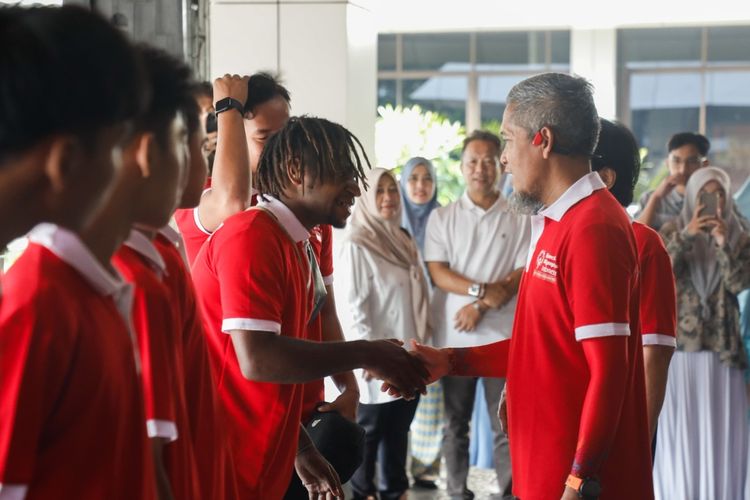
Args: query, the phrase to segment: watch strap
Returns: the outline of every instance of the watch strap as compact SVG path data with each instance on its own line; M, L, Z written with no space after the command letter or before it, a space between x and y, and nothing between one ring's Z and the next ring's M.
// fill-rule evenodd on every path
M216 102L215 106L215 110L216 116L223 112L233 109L237 110L241 115L243 114L244 106L240 101L230 97L226 97Z

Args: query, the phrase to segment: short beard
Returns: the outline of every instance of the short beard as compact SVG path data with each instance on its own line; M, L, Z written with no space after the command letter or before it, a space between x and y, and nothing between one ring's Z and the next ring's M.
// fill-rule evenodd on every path
M511 212L520 215L535 215L544 208L543 203L529 193L514 191L509 198L509 204Z

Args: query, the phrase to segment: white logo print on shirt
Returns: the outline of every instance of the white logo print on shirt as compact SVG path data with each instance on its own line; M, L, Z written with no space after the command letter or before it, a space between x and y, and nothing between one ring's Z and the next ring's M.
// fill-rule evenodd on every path
M551 283L555 283L557 279L558 266L556 260L556 256L550 254L544 250L540 250L537 256L535 268L533 272L533 276Z

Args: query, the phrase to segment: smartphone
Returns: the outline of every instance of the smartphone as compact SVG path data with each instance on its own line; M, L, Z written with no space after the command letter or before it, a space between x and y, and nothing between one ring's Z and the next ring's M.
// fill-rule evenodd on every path
M718 193L716 192L710 193L705 192L701 193L699 198L700 202L703 206L700 216L716 216L718 212Z
M206 123L205 127L206 129L206 133L209 134L217 131L217 120L215 112L211 111L213 112L209 112L206 118Z

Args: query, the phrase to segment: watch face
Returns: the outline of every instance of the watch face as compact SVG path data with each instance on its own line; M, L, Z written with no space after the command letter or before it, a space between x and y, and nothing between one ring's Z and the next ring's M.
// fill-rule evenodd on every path
M587 499L592 498L598 498L601 494L601 486L598 480L594 479L588 479L583 482L580 489L580 493L583 497Z

